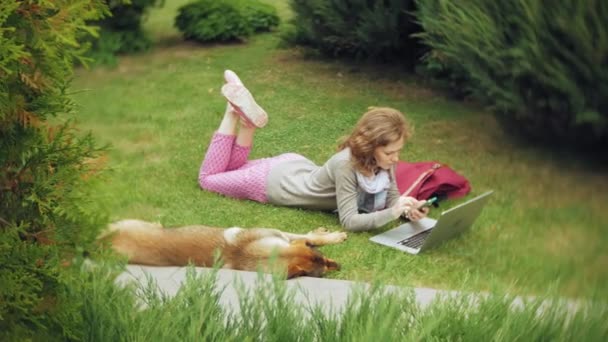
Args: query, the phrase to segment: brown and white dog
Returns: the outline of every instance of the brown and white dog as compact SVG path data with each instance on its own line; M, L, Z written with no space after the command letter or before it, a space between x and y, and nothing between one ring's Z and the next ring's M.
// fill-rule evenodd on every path
M129 263L159 266L184 266L191 263L197 266L210 267L219 259L225 268L238 270L257 271L259 266L264 271L275 270L286 272L288 279L300 276L322 277L327 271L339 269L339 264L332 260L324 257L315 247L330 244L336 244L345 241L348 235L343 232L329 232L323 227L305 234L293 234L274 229L258 228L245 229L236 227L230 228L217 228L197 225L174 228L164 228L160 224L137 220L123 220L109 225L107 230L99 239L103 241L109 241L116 252L127 257ZM270 264L274 259L274 265Z

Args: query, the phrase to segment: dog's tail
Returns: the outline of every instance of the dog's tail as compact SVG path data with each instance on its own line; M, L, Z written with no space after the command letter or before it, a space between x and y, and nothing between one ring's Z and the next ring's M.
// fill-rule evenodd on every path
M103 230L97 238L97 240L103 240L116 232L121 231L134 231L141 230L162 229L163 227L160 223L156 223L133 219L126 219L128 220L123 220L112 223L109 224L105 230Z

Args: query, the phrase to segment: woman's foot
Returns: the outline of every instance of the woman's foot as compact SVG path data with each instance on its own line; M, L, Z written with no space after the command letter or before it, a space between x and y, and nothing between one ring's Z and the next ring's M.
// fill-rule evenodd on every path
M236 74L228 70L223 74L228 83L223 85L221 91L224 96L232 106L237 113L248 122L259 128L263 127L267 124L268 118L267 113L256 103L251 94L236 75Z
M248 128L254 128L255 126L245 117L241 117L239 113L235 110L233 106L228 102L226 106L226 113L234 115L240 122L241 126ZM240 79L236 74L236 73L228 69L224 71L224 77L225 83L235 84L240 85L244 85Z

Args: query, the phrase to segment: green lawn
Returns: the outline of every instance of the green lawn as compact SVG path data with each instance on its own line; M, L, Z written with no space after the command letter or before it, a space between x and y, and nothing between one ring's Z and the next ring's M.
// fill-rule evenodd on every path
M567 297L607 297L605 290L608 286L608 233L608 177L606 171L569 157L517 143L504 133L491 114L477 106L453 101L423 85L420 80L397 70L349 65L336 61L321 61L307 58L296 50L277 50L279 39L276 34L260 35L243 44L205 45L182 42L172 24L176 9L187 1L179 0L151 13L146 27L159 43L150 53L119 58L118 66L112 69L78 70L73 87L79 110L79 128L92 131L99 143L111 143L106 162L110 169L96 189L97 201L107 208L112 219L135 218L161 222L166 225L203 224L216 226L269 227L303 233L319 226L341 230L337 216L331 214L284 208L227 198L200 190L197 183L198 170L207 145L223 114L225 103L219 92L223 70L229 68L237 72L271 117L268 126L258 132L252 159L290 151L305 155L320 164L335 152L337 139L347 133L368 106L392 106L405 112L415 127L415 134L402 153L402 159L413 161L437 160L448 164L471 180L474 195L494 188L495 193L471 232L428 253L416 257L370 243L367 239L377 232L352 234L344 244L322 248L325 254L341 262L342 270L328 276L333 278L371 281L379 278L392 284L463 290L496 290L522 294L540 294L552 289ZM290 14L284 1L271 1L278 4L284 17Z

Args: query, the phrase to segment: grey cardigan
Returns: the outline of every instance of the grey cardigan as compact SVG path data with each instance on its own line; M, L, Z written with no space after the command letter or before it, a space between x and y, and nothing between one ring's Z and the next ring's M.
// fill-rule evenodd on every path
M395 219L390 209L397 200L399 196L394 174L394 168L389 171L391 180L386 202L386 208L372 213L359 213L357 202L358 192L361 191L358 185L355 171L350 160L351 156L350 149L347 148L333 155L323 166L319 167L309 160L305 158L283 162L273 167L269 173L266 188L268 202L277 205L329 211L338 210L340 222L345 229L351 231L359 231L368 230L380 227Z

